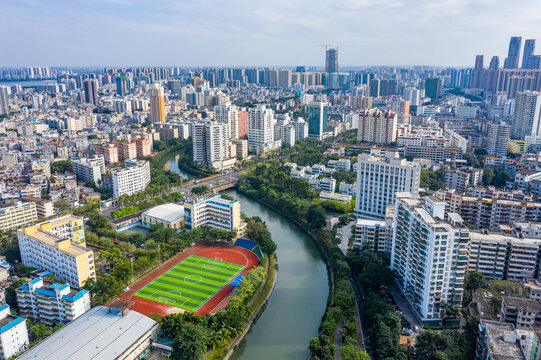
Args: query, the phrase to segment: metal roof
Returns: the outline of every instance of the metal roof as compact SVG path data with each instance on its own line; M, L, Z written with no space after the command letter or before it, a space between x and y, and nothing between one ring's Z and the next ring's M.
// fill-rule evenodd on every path
M168 223L172 223L177 222L182 220L184 216L184 207L180 205L172 203L167 204L159 205L148 210L143 213L144 216L150 217Z
M121 355L140 338L151 332L158 326L157 322L143 315L132 310L125 312L124 317L117 313L109 313L107 307L99 305L68 324L22 355L17 359L24 360L53 359L58 360L115 359Z

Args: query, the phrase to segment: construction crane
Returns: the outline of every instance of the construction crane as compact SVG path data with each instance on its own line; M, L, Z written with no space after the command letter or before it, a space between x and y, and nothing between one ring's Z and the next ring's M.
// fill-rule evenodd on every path
M324 47L327 52L328 48L332 46L333 45L319 45L320 47Z

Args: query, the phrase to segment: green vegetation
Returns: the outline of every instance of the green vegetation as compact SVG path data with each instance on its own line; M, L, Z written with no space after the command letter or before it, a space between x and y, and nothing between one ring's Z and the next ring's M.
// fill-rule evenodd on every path
M428 330L419 334L416 338L415 350L417 355L417 359L422 360L445 359L470 359L474 358L474 348L468 343L466 335L455 330L446 330L439 332Z
M192 193L196 195L203 195L208 193L211 191L209 187L206 185L200 185L192 188Z
M434 191L445 188L446 187L445 182L445 172L444 168L441 168L436 171L426 169L422 168L421 171L420 186L423 188L427 188Z
M272 239L271 235L266 226L264 222L258 217L254 217L247 221L247 226L246 233L248 237L259 244L263 253L269 256L274 253L277 247L275 243Z
M58 173L71 172L73 168L73 163L69 160L60 160L62 161L57 161L52 163L51 166L51 172L54 173Z
M147 285L134 294L137 296L190 311L195 311L203 305L243 270L244 266L232 263L191 255L164 274Z
M493 170L490 168L486 167L483 169L482 180L483 185L488 186L494 186L498 188L504 188L507 182L513 180L510 174L502 170L497 169Z

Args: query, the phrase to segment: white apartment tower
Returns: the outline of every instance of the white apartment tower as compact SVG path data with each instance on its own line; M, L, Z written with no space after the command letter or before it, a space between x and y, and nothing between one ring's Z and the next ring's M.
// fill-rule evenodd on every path
M511 135L513 139L523 140L527 135L536 136L541 135L541 92L525 91L523 92L518 92L515 101L515 107L512 124Z
M508 144L511 130L510 126L504 123L499 124L489 123L487 142L487 151L488 155L492 156L501 157L506 157L508 150Z
M218 161L220 162L230 158L229 149L229 129L228 124L209 121L202 123L194 123L192 126L193 152L193 161L196 163L203 163L210 167L214 167Z
M112 182L113 196L117 198L124 194L132 195L139 192L144 191L146 187L150 184L151 177L150 176L150 169L148 161L140 160L125 160L125 168L119 169L112 173Z
M445 302L451 306L461 306L465 273L467 266L468 245L470 236L468 230L464 227L462 218L456 213L445 213L445 202L437 202L428 197L416 198L408 193L398 193L396 196L391 257L391 269L396 272L398 285L420 317L426 325L438 325L442 317L442 304Z
M387 152L384 158L363 154L359 155L357 164L356 201L355 214L359 217L373 219L384 219L386 206L394 203L395 193L400 192L408 192L417 197L419 190L421 168L419 164L407 161L398 157L398 153L394 152Z
M257 107L249 109L248 122L248 149L250 153L262 153L265 146L273 145L274 138L273 129L275 122L274 112L273 110L262 105L258 105Z
M238 131L239 133L238 124L238 110L237 106L233 105L229 102L221 105L216 105L214 108L215 115L215 119L218 123L222 123L227 124L228 130L228 138L234 139L238 138Z

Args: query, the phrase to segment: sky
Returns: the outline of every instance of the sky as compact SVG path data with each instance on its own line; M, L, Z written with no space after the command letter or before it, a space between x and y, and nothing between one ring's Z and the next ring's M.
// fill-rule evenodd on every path
M484 54L487 63L492 55L499 55L501 64L506 54L510 36L533 38L541 34L541 1L537 0L0 0L0 66L298 66L324 66L324 44L339 47L339 66L405 65L473 66L475 54Z

